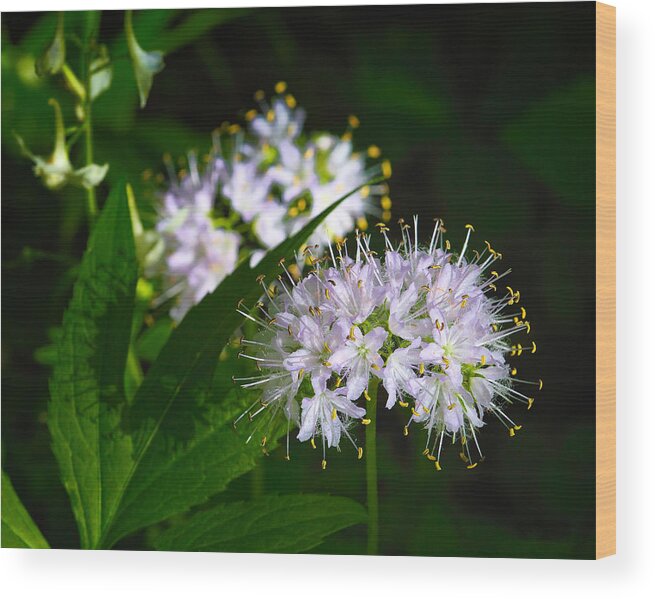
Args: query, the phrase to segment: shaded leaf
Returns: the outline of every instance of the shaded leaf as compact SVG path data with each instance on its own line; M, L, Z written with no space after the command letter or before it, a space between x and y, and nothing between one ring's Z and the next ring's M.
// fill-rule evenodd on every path
M593 79L583 78L537 102L503 131L502 137L527 168L562 197L575 206L594 206L593 197L595 186L595 154L587 150L593 146L595 137L595 84Z
M48 419L53 447L78 525L82 547L88 548L97 546L107 514L119 498L120 483L131 469L131 440L120 431L121 411L125 402L124 373L132 323L132 314L137 274L137 266L124 184L114 187L91 236L69 306L64 316L61 338L58 343L57 359L52 380Z
M348 498L318 495L288 495L267 497L253 501L220 505L210 510L196 514L186 522L171 527L155 540L155 547L160 550L183 551L262 552L271 553L297 553L307 551L318 545L329 535L347 527L366 522L367 513L363 506Z
M17 495L7 474L3 470L2 475L2 548L21 548L48 549L49 545L25 508Z

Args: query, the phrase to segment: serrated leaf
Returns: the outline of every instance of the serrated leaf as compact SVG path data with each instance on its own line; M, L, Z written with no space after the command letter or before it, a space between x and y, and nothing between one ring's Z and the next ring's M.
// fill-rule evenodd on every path
M49 545L17 495L7 474L2 470L2 524L1 528L3 548L19 548L48 549Z
M319 225L353 191L338 200L309 223L300 231L269 252L254 269L245 261L210 294L189 312L158 355L137 393L129 414L129 423L134 435L135 448L134 467L126 483L122 499L103 539L103 546L110 546L125 535L201 503L224 488L234 478L252 468L260 451L255 443L245 445L243 434L226 425L226 411L222 395L210 389L220 353L244 319L236 310L238 301L243 299L246 305L253 305L262 293L257 277L263 273L269 280L279 272L278 260L291 257Z
M342 497L315 495L288 495L268 497L252 501L221 505L193 516L187 521L172 527L155 539L155 546L157 550L182 551L262 552L269 553L297 553L307 551L320 544L327 536L347 527L366 522L367 513L363 506L350 499Z
M51 382L51 399L48 411L48 423L52 438L52 444L78 525L82 548L97 547L106 517L120 496L121 482L132 469L132 442L121 430L121 417L125 402L124 373L130 337L135 290L138 271L124 182L114 187L96 225L85 253L70 304L64 315L62 334L58 343L57 360Z

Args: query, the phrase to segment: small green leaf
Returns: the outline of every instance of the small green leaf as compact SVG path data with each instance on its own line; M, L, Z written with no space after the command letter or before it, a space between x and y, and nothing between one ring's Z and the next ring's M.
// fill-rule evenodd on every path
M17 495L7 474L2 470L2 544L2 548L21 548L48 549L49 545L25 508Z
M263 273L269 280L279 272L279 260L293 255L319 225L353 191L335 202L297 233L269 252L254 269L245 261L211 293L189 312L158 355L137 393L128 415L128 422L134 436L135 450L135 465L125 484L121 501L111 519L110 527L103 538L103 546L108 547L127 534L199 504L226 487L229 481L252 468L261 450L255 442L246 445L244 435L226 424L225 398L211 388L220 353L243 320L237 309L237 304L242 298L248 306L258 300L262 292L256 277Z
M288 495L268 497L249 502L243 502L221 505L193 516L187 521L173 526L155 539L155 546L157 550L180 551L295 553L307 551L320 544L327 536L345 528L366 522L367 513L363 506L349 498L317 495Z
M57 360L51 382L51 399L48 412L48 420L54 450L79 528L82 548L96 547L107 515L120 497L117 493L132 467L132 440L120 430L121 413L125 403L124 374L131 331L134 297L138 270L124 183L114 187L95 227L84 256L71 301L64 317L61 338L58 343Z

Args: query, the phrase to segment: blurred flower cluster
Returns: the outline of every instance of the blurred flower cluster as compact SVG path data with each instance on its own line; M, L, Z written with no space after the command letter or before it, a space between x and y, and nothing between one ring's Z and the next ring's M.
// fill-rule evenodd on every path
M240 380L244 388L261 388L262 396L246 413L250 418L267 409L283 414L291 425L299 425L299 441L321 439L325 466L325 447L338 447L343 435L352 443L361 458L362 452L350 430L356 419L367 425L366 409L357 403L362 396L370 400L369 389L381 383L387 393L387 409L399 405L409 409L405 435L413 423L428 429L425 453L440 471L440 456L444 438L461 445L461 457L470 469L483 457L476 437L488 414L497 417L512 437L521 427L506 414L505 406L520 401L530 408L534 399L516 389L517 382L541 386L541 382L518 381L507 356L536 351L536 344L510 346L509 337L531 330L524 308L519 306L520 293L507 286L507 292L495 297L499 282L509 271L499 274L493 266L502 256L487 243L485 250L466 255L473 226L468 225L465 244L459 253L452 252L441 222L437 222L430 243L425 247L418 245L417 220L413 228L401 221L403 243L396 249L388 238L386 224L379 224L386 248L382 257L370 249L370 236L358 233L348 253L348 241L338 242L323 256L315 246L304 251L313 268L298 283L289 273L274 288L261 281L268 301L257 306L262 315L255 316L240 306L243 315L259 323L260 333L252 340L244 339L242 356L256 362L260 374Z
M254 265L265 252L296 232L338 199L353 191L352 195L328 216L308 243L321 245L325 239L339 241L356 227L367 229L366 213L389 220L391 203L386 184L365 185L381 169L385 179L392 174L388 160L373 168L367 168L367 159L378 159L381 153L375 145L364 152L354 150L352 133L360 125L357 117L349 116L347 130L340 136L327 133L304 133L305 113L287 91L285 82L275 85L275 94L269 101L261 91L254 95L259 107L246 112L247 127L226 123L214 133L212 150L200 164L195 153L187 157L187 168L176 173L169 159L169 188L162 194L154 231L146 231L139 243L146 248L141 252L147 277L162 281L159 303L173 299L171 315L177 321L234 270L238 260L248 257Z

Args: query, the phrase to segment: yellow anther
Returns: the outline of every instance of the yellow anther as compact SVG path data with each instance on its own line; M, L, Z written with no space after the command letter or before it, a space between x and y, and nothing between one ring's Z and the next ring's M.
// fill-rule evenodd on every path
M332 411L332 415L331 413L332 420L335 420L337 417L337 412L336 408L333 408Z
M409 405L409 403L405 401L399 400L399 405L404 408L408 407Z
M461 300L460 307L464 309L467 304L467 299L465 298Z
M439 461L435 461L435 467L437 471L441 471L442 469Z
M467 463L470 461L464 452L460 452L459 455L460 459L464 462Z
M351 141L352 139L352 133L351 131L347 131L342 134L341 139L344 141Z
M371 422L371 420L367 418L365 418L361 420L362 424L366 426L370 424Z
M350 127L354 129L359 127L360 125L360 120L354 115L350 115L348 118L348 123Z
M425 366L423 362L422 361L419 365L419 374L422 375L424 374L425 370Z
M525 321L524 324L526 327L526 332L529 334L531 330L531 326L529 321Z
M296 100L294 96L288 93L285 97L285 101L288 107L292 109L294 109L295 108L297 104Z
M349 334L347 338L352 341L356 340L354 334L355 328L354 324L350 329Z
M371 401L371 399L367 389L365 389L363 393L364 393L364 398L365 396L366 401Z
M327 462L324 458L321 463L322 470L326 470L327 464Z
M362 459L363 455L363 449L362 447L358 447L357 449L357 453L358 459Z
M379 147L375 145L372 145L368 147L367 153L369 157L375 159L380 157L381 153L381 151Z
M451 248L451 245L449 240L445 240L445 247L448 252Z
M307 203L305 199L306 198L302 198L298 201L297 206L299 211L301 212L305 211L307 207Z
M473 232L475 232L475 230L472 224L467 224L466 223L465 228L471 230Z
M378 364L374 363L372 363L371 366L372 369L378 371L380 370L380 366Z
M257 115L257 111L256 109L252 109L248 111L247 111L245 115L245 119L248 121L252 121Z
M381 197L381 207L385 210L390 210L392 206L392 202L389 196L387 195Z
M527 409L530 410L534 402L534 398L528 398L528 400Z
M261 440L261 446L263 447L265 446L267 441L267 437L265 436L263 436Z
M407 426L404 426L403 430L403 434L404 436L408 436L409 434L409 430Z
M449 410L455 409L454 408L456 404L454 403L450 403L447 407L448 411Z
M515 425L514 427L515 431L516 429L517 431L522 429L522 425Z
M483 367L486 363L486 356L483 354L480 359L480 363Z
M532 341L532 347L531 352L532 354L536 353L537 349L537 347L536 342Z
M282 94L286 91L287 87L287 83L283 81L279 81L275 86L274 88L276 93L278 94Z
M422 453L423 456L428 456L430 452L428 448L425 448L423 452Z
M538 380L539 386L539 391L541 391L543 387L543 383L542 379L540 379Z
M492 270L490 274L496 278L500 277L499 276L498 272L494 270L493 272Z
M418 411L416 411L413 407L411 411L412 413L415 417L419 417L420 415Z
M520 343L516 345L517 353L520 356L522 354L523 348L521 344Z
M228 133L232 135L233 135L239 132L241 129L240 125L236 124L233 124L228 127Z
M298 379L301 379L303 376L305 371L304 368L301 368L298 372Z
M497 289L496 285L492 283L490 283L488 287L494 291L498 290Z
M364 285L363 279L362 281L361 279L357 281L357 286L358 288L362 288Z
M366 231L368 228L368 222L366 218L367 217L361 216L357 218L357 228L362 231Z
M514 428L510 428L509 431L509 436L514 438L515 434Z
M392 171L391 164L389 160L384 160L381 165L381 169L382 171L383 177L387 179L391 177L392 173Z
M521 319L525 319L527 314L526 309L523 307L521 307Z
M327 300L330 300L330 293L328 288L326 287L324 292Z
M316 446L314 438L313 437L310 439L310 443L313 449L316 449Z
M477 467L478 465L477 461L476 463L471 464L467 465L467 469L473 469Z
M437 460L436 456L435 456L431 454L427 455L428 460L435 462Z
M423 405L423 409L424 413L429 414L430 412L428 408L424 406Z
M336 388L338 388L340 387L342 382L342 378L340 377L339 376L336 380L335 385Z
M293 206L289 208L288 212L288 216L289 216L292 218L294 218L298 216L299 215L299 211L297 207Z
M512 376L516 376L517 374L517 370L516 368L512 368L511 370L511 374Z
M392 216L391 212L389 210L385 210L384 212L383 210L382 217L383 221L388 222L391 220Z

